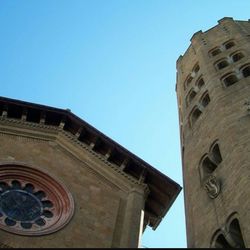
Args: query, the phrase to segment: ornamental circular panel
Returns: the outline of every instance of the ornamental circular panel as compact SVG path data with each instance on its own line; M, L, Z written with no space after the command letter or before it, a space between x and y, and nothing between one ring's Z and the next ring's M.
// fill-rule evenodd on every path
M74 205L72 196L64 185L48 174L40 170L23 165L11 164L6 164L4 165L0 165L0 228L13 233L24 235L40 235L52 233L60 229L68 223L72 216L74 211Z

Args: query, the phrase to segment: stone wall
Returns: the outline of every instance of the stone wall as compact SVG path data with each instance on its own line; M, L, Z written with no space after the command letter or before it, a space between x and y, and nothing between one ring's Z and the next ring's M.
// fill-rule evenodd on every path
M144 207L145 185L139 185L124 173L123 175L112 169L111 164L107 165L104 160L85 148L79 143L75 143L73 137L68 133L52 127L36 125L33 128L30 124L23 122L16 123L10 119L2 119L0 122L0 165L9 164L18 164L27 166L44 171L65 185L73 197L74 203L74 213L72 218L66 226L55 232L47 235L35 236L29 236L14 234L1 229L0 240L1 244L11 247L79 247L83 248L88 247L138 247L141 230L141 212Z
M249 207L250 207L249 192L250 132L249 128L250 118L249 108L250 86L250 77L246 68L250 65L250 22L235 21L231 18L222 18L218 25L205 32L199 31L192 36L190 46L184 55L177 60L177 84L176 88L179 110L180 132L182 151L183 177L184 189L188 247L210 247L213 243L213 236L218 232L228 235L227 223L231 215L235 215L239 223L245 246L250 246ZM213 189L211 183L207 183L210 193L203 187L207 180L204 176L204 167L211 159L210 169L215 168L208 174L215 177L217 188ZM213 147L217 143L221 156L221 161L216 163L213 153ZM225 81L229 73L235 74L237 80L228 81L230 85ZM219 63L224 60L228 63L225 67L222 62L221 70ZM240 58L233 55L238 53L242 53L244 57ZM211 192L218 192L214 198L210 198ZM200 86L199 81L202 77L204 84ZM217 54L211 55L217 49L221 51ZM228 236L224 237L233 245ZM203 162L207 156L208 161ZM235 43L230 47L231 42Z

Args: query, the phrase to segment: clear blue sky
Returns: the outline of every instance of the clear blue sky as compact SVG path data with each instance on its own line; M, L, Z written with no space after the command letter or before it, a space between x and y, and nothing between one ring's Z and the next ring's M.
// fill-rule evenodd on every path
M74 113L123 146L183 186L180 150L177 104L175 89L176 77L176 60L189 47L191 35L200 30L204 31L216 25L218 20L226 16L232 17L237 20L248 20L250 16L250 0L213 0L207 1L195 0L52 0L0 0L0 30L1 34L0 45L0 95L60 108L69 108ZM173 248L186 247L185 222L183 196L183 190L156 231L147 227L141 243L145 247Z

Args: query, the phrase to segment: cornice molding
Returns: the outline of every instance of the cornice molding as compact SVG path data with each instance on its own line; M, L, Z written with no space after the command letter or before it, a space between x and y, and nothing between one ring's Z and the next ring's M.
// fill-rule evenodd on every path
M0 97L0 132L11 135L19 135L28 138L39 139L45 141L53 141L65 146L67 151L71 151L72 155L77 155L81 151L87 153L95 158L91 163L99 161L101 165L109 167L102 167L104 173L108 169L116 175L122 177L117 179L123 181L129 185L140 189L144 189L145 194L150 192L145 201L145 218L149 221L149 225L155 229L182 189L176 182L116 142L68 110L12 99L4 97ZM15 130L9 130L11 126Z
M112 182L112 186L118 187L113 181L109 180L104 176L107 174L98 167L98 171L92 167L87 163L86 159L82 159L76 151L82 149L90 154L100 161L103 165L103 163L123 178L124 180L129 181L130 185L134 186L138 186L137 188L145 190L145 194L149 193L147 185L134 178L134 177L127 174L114 164L108 162L104 156L92 150L92 148L77 140L76 136L72 135L68 132L63 130L62 128L40 124L30 124L29 122L21 121L16 121L15 119L1 118L0 121L0 135L5 137L5 135L24 140L29 141L34 140L32 141L47 142L52 141L56 143L60 148L64 150L91 170L91 172L100 177L101 175L110 185ZM127 193L130 189L127 185ZM32 129L32 131L29 130Z

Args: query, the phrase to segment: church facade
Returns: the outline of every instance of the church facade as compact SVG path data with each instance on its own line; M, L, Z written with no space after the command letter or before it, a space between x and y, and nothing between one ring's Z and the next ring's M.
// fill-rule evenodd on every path
M0 232L0 247L18 248L41 247L84 247L140 247L140 238L147 225L155 230L182 189L179 185L147 163L75 115L71 111L23 101L0 97Z

